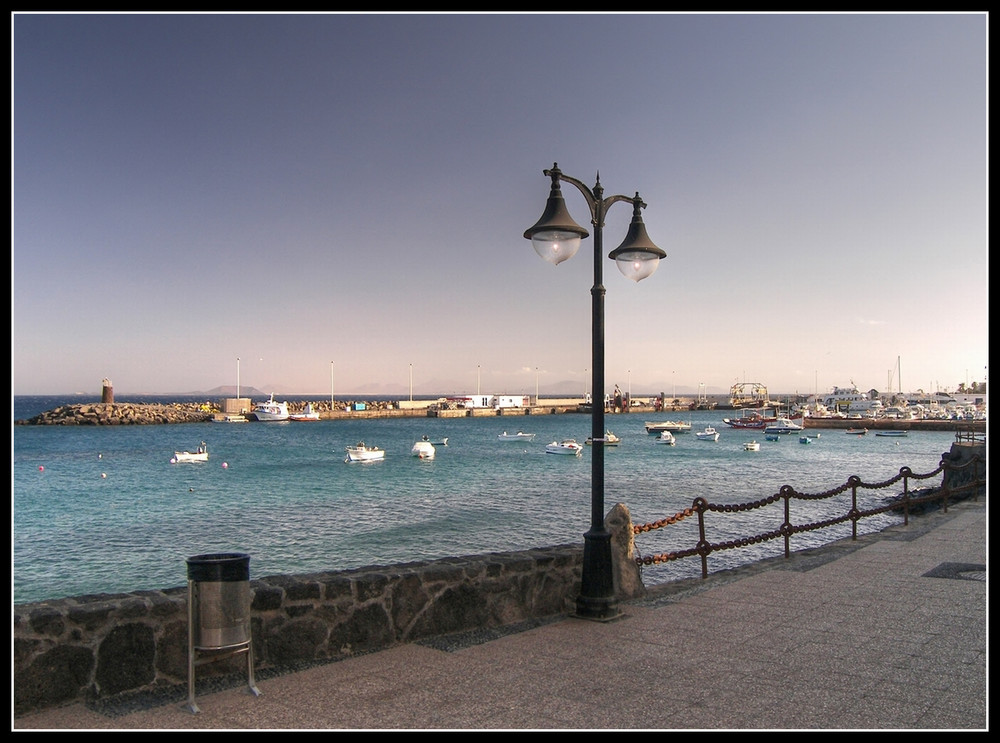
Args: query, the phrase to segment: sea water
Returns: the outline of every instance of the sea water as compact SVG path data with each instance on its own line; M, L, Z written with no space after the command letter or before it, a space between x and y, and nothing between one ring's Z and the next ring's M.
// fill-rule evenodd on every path
M582 542L591 514L591 447L579 457L545 454L545 444L569 437L583 443L591 434L589 414L459 418L416 418L232 424L212 423L124 426L12 426L12 601L19 603L81 595L167 588L186 585L186 558L203 553L240 552L251 556L251 577L318 572ZM820 493L843 486L851 474L870 484L892 479L904 465L919 474L935 470L954 439L953 432L911 432L906 438L846 435L838 429L821 430L811 445L801 445L797 433L766 442L761 432L730 429L721 421L728 411L655 414L607 414L606 427L621 437L621 445L605 449L605 512L620 501L628 507L635 525L657 521L689 508L697 496L718 504L751 502L768 497L787 484L804 493ZM691 518L678 525L635 537L640 555L694 547L698 520ZM708 514L711 542L735 539L778 527L781 521L754 523L752 514ZM718 442L700 441L691 433L677 434L676 446L659 445L644 427L646 420L689 419L694 431L713 424L721 433ZM782 553L781 539L762 545L713 553L708 562L713 571ZM700 574L700 560L689 558L642 569L647 585ZM24 419L74 399L15 397L14 419ZM792 549L803 549L850 535L850 524L794 536ZM384 462L345 463L345 448L360 441L386 450ZM792 523L807 523L832 516L829 503L794 502ZM171 463L174 451L192 449L205 442L211 455L207 463ZM411 446L425 435L434 441L449 439L430 460L410 456ZM861 534L900 522L900 517L888 514L861 520ZM497 435L522 429L537 435L533 442L500 442ZM870 503L902 492L902 482L866 493ZM761 444L760 452L743 451L743 443L754 438ZM841 516L850 505L841 500L834 510Z

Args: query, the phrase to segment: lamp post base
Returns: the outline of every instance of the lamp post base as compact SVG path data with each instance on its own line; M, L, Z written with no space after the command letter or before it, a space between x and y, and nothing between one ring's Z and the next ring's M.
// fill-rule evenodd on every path
M575 617L597 621L612 621L622 617L614 591L613 578L611 535L606 529L596 531L592 529L585 536L584 554L582 570L581 592L577 599Z

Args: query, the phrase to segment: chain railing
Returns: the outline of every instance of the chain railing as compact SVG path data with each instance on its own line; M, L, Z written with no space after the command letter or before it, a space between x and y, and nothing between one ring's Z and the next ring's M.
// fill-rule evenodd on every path
M946 513L949 504L985 493L986 475L985 457L975 453L964 463L958 463L946 454L937 469L925 474L914 474L909 467L902 467L897 475L883 482L867 483L852 475L843 485L821 493L811 494L798 492L790 485L782 486L778 493L753 502L733 504L714 504L702 497L695 497L691 507L658 521L632 526L635 536L677 524L693 516L698 516L698 540L695 546L634 558L639 567L665 563L697 555L701 557L702 578L708 578L708 557L714 553L768 542L780 538L784 540L784 557L790 557L792 536L850 522L852 541L858 537L858 524L862 519L891 511L903 513L904 524L908 525L911 512L940 506ZM730 514L754 511L783 501L784 519L779 528L730 540L711 542L708 536L707 513ZM800 500L813 502L830 499L850 491L850 505L847 510L827 519L798 524L792 522L792 504ZM887 489L900 482L904 483L902 493L864 508L862 491ZM939 485L911 491L911 482L928 480L939 476L941 480Z

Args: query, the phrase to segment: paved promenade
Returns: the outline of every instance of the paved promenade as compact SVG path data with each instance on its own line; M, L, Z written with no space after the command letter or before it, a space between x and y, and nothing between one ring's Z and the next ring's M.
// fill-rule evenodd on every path
M168 730L323 729L570 729L743 730L747 729L988 730L988 661L987 508L984 499L920 517L877 534L710 576L706 581L687 581L659 588L644 600L623 604L624 618L605 624L567 617L519 631L448 637L432 642L411 644L258 681L262 696L248 694L246 684L198 695L199 715L186 711L182 699L131 711L68 706L12 721L12 729L164 729Z

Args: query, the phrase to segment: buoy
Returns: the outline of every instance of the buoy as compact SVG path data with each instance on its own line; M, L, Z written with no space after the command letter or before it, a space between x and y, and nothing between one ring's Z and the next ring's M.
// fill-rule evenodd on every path
M173 464L177 462L176 458L171 458L170 461L171 464Z
M44 466L39 465L41 466L38 467L39 471L44 471Z
M228 463L224 462L223 461L222 468L224 469L228 469Z
M101 475L102 479L106 479L107 476L106 473L102 473Z
M103 455L99 453L98 458L101 459Z

